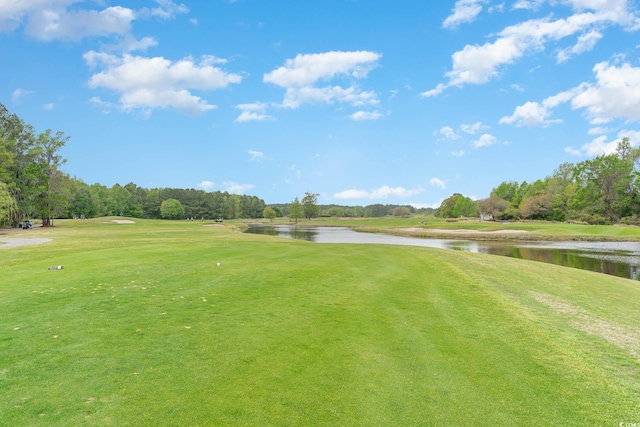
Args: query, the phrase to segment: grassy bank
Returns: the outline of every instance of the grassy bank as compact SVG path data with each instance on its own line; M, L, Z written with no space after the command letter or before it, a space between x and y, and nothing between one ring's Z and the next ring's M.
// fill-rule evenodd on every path
M416 216L407 218L358 218L354 219L344 218L320 218L309 221L300 221L297 225L306 226L339 226L350 227L357 231L389 234L412 237L433 238L451 238L454 231L455 237L474 240L503 240L548 241L573 240L578 241L640 241L640 227L617 225L592 225L568 223L537 221L511 221L507 222L493 221L480 221L475 219L448 220L441 218ZM274 224L292 225L287 218L275 220Z
M0 250L0 424L15 426L50 425L459 425L609 425L640 421L640 333L640 287L637 282L551 265L486 255L412 247L316 244L233 232L234 225L206 226L199 222L138 221L134 224L116 224L101 220L59 221L57 228L19 233L24 236L53 238L49 244ZM48 271L51 265L64 265L64 270Z

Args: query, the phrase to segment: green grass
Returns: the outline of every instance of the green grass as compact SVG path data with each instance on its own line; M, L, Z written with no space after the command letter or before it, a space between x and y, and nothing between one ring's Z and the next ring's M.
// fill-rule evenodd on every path
M640 285L634 281L538 263L479 254L414 247L316 244L234 232L232 223L222 227L203 227L200 222L137 221L133 224L107 224L103 220L59 221L54 229L24 231L18 236L49 237L54 241L41 245L0 250L0 426L131 425L381 425L617 425L621 422L640 422L640 320ZM49 266L63 264L64 270L48 271Z
M355 219L339 218L320 218L309 221L300 221L298 225L327 226L339 226L350 227L358 231L367 231L409 236L450 237L447 233L438 233L436 230L467 230L471 232L467 235L458 235L458 237L474 239L486 239L490 236L473 234L477 231L494 233L493 238L500 240L623 240L640 241L640 227L615 225L591 225L570 223L539 221L479 221L475 219L465 219L450 221L440 218L419 216L404 218L359 218ZM525 230L525 234L499 234L503 230ZM290 224L287 218L280 218L273 224ZM407 231L402 228L418 228L423 231Z

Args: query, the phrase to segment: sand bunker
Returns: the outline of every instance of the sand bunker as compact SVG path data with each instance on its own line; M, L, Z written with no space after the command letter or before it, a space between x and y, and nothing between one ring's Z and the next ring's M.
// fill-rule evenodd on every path
M105 222L103 223L108 223L125 224L134 224L135 222L136 221L128 220L112 220L109 222Z
M30 245L39 244L49 242L53 239L43 238L0 238L0 249Z
M415 227L413 228L402 228L399 230L410 232L426 232L442 234L507 234L528 233L528 231L524 230L507 229L501 230L481 230L459 229L428 229Z

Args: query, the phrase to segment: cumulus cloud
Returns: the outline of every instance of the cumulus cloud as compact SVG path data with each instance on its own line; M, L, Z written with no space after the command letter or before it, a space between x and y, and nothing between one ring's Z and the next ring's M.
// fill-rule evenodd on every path
M568 61L571 57L592 50L595 46L595 45L603 36L603 34L596 30L590 32L579 37L577 43L573 46L569 48L561 50L557 55L557 62L562 63Z
M352 80L367 78L368 73L378 65L378 60L382 57L378 53L366 51L353 51L349 52L337 51L315 54L301 54L292 59L286 60L284 65L268 73L264 74L263 81L286 89L285 97L281 106L289 108L296 108L305 103L324 103L343 102L358 106L378 103L377 95L373 92L360 90L354 83L347 87L332 85L319 87L315 85L321 81L329 81L338 78L346 78Z
M119 56L91 51L84 54L84 59L89 67L94 68L101 66L103 70L91 76L88 83L89 88L103 88L119 93L119 108L124 111L138 109L173 108L189 114L198 114L216 108L205 100L191 93L190 90L208 91L225 88L242 80L240 75L226 72L214 65L225 61L212 56L203 56L199 62L189 57L173 62L162 57L145 57L128 54Z
M399 197L404 198L419 194L424 190L421 188L413 189L409 190L402 187L397 187L393 188L385 185L377 189L369 191L353 189L347 190L334 194L334 198L339 199L349 199L353 200L366 199L372 200L377 199L386 199L389 197Z
M439 134L444 136L446 139L453 140L459 139L460 137L454 130L454 129L449 126L443 126L438 132Z
M482 130L489 128L489 126L485 125L481 122L477 122L473 124L462 124L460 127L461 131L462 131L468 134L473 135L477 133Z
M252 103L248 104L240 104L235 107L243 112L233 121L240 123L252 121L262 121L273 120L275 117L266 114L266 109L268 105L264 103Z
M452 14L447 17L442 24L443 28L457 28L460 24L467 23L474 21L479 13L482 11L482 4L487 2L485 0L458 0L455 4Z
M466 84L484 84L498 75L501 67L513 63L526 55L544 50L546 45L577 34L582 37L570 51L564 52L563 58L589 49L602 35L593 27L604 28L614 25L619 25L632 30L640 27L640 20L629 8L626 0L609 1L595 0L569 0L565 2L573 7L574 13L568 17L554 20L547 18L530 20L507 27L498 33L496 40L480 45L466 45L462 50L455 52L452 56L453 65L451 70L445 74L449 82L438 84L435 88L422 93L425 98L438 95L451 86L461 87Z
M209 190L213 189L215 186L214 182L206 180L198 184L198 187L208 191Z
M566 147L564 152L577 156L587 156L592 157L605 154L606 155L615 153L619 142L623 138L629 138L629 141L633 148L640 145L640 131L630 130L623 130L618 132L616 140L610 141L606 135L601 135L577 149L573 147Z
M591 124L597 125L609 122L615 119L621 119L635 121L640 121L640 67L634 67L628 63L618 65L607 62L602 62L595 65L594 70L596 82L584 82L572 89L547 98L540 103L531 100L516 108L513 115L502 117L498 123L505 124L513 124L517 126L544 126L561 121L550 119L554 108L561 104L570 102L572 109L583 109Z
M356 121L360 121L377 120L383 117L383 114L382 114L377 111L370 112L364 111L357 111L349 116L350 119Z
M473 148L479 148L489 146L494 144L497 142L497 138L494 136L490 134L482 134L479 139L475 140L472 144Z
M224 191L227 191L228 193L235 194L243 194L247 191L255 187L254 185L250 184L239 184L232 181L223 181Z
M594 70L597 82L593 84L583 84L576 90L578 94L572 99L572 109L585 109L591 123L596 124L606 123L616 118L622 118L636 121L640 121L640 67L633 67L630 63L625 63L620 66L606 62L602 62L595 65Z
M436 177L433 178L431 178L430 181L429 181L432 186L437 187L444 189L446 186L446 182Z
M176 15L181 14L188 13L189 9L183 4L178 4L172 1L168 0L155 0L158 6L153 8L144 8L139 11L140 16L149 16L156 17L160 19L167 20L174 18Z
M23 27L25 34L36 39L47 41L58 39L63 40L77 41L90 36L124 36L129 34L132 24L136 19L153 17L165 20L172 18L178 14L188 12L188 8L182 4L177 4L170 0L155 0L157 7L135 10L121 6L115 6L107 7L101 10L81 6L86 0L15 0L11 1L0 1L0 31L7 32Z

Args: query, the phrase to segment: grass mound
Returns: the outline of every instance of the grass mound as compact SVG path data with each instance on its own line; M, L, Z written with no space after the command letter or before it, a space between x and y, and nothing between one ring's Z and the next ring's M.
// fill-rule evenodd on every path
M612 425L640 420L640 387L636 379L640 370L640 288L638 282L539 263L484 255L413 247L316 244L233 232L231 226L204 228L200 222L137 221L124 227L90 221L58 221L55 229L38 230L38 236L54 239L45 245L14 248L0 252L0 403L4 425L336 425ZM61 264L65 269L51 272L46 267Z

